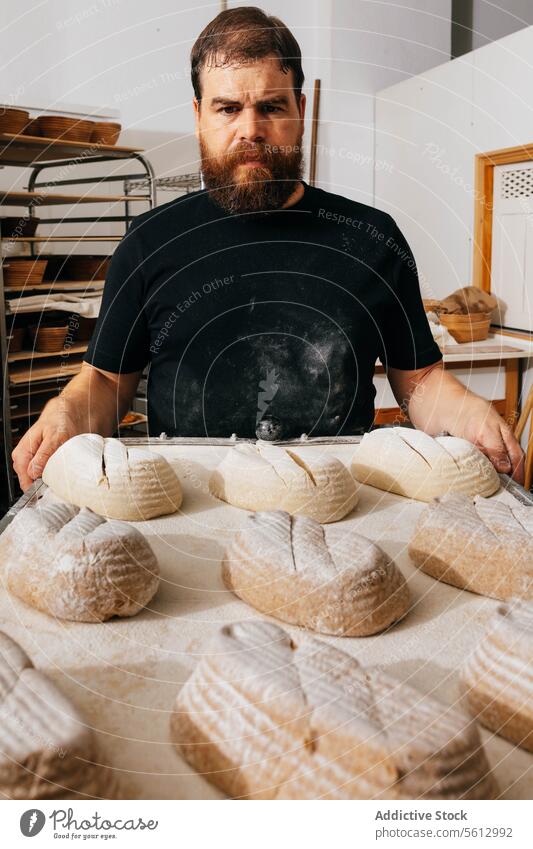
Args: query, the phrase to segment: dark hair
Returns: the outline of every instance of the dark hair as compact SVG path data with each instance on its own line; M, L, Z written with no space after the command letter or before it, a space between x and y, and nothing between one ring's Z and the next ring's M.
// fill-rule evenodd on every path
M196 99L201 102L200 72L205 65L222 66L237 62L256 60L272 54L279 56L281 70L286 74L292 68L294 76L293 90L299 103L304 79L301 61L301 51L297 41L291 32L278 17L266 15L260 8L253 6L242 6L222 11L204 28L191 49L191 79Z

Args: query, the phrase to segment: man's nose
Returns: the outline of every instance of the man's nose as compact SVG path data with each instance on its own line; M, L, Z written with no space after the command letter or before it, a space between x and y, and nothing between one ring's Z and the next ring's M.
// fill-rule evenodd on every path
M245 107L241 112L239 124L239 137L241 141L257 142L263 140L265 136L265 122L264 117L259 111L252 107Z

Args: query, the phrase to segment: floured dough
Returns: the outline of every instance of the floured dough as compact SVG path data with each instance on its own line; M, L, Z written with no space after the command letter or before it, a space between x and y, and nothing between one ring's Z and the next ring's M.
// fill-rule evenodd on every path
M376 429L364 435L354 455L352 462L352 472L360 482L413 499L427 501L450 492L462 492L469 495L491 495L499 489L500 481L497 473L489 459L467 440L450 436L432 437L422 431L401 427Z
M23 649L5 633L0 632L0 794L3 798L24 800L53 799L112 798L116 796L116 787L109 770L101 764L94 738L90 729L70 702L44 674L35 669Z
M185 759L205 778L233 797L312 799L324 798L347 799L487 799L497 793L475 723L458 708L448 707L373 667L363 668L353 657L313 637L297 646L283 629L267 622L244 622L223 627L179 694L171 720L171 739Z
M175 512L182 504L182 492L178 478L167 460L159 454L140 447L128 447L118 439L104 437L93 433L77 435L66 442L48 459L41 478L58 496L66 501L81 507L85 506L106 517L127 520L143 520Z
M263 612L282 620L322 633L343 636L363 636L379 632L404 615L409 607L410 593L403 575L390 558L374 543L362 536L337 525L322 526L309 517L290 514L282 511L256 512L247 518L247 526L236 535L225 554L222 566L224 584L246 602Z
M435 500L428 505L420 516L409 546L409 554L417 566L436 579L484 595L504 600L516 597L533 600L533 508L517 503L510 505L497 500L480 497L470 498L464 495L454 493Z
M491 730L533 753L533 603L519 601L512 604L501 604L490 621L487 633L465 663L461 672L461 679L470 708L480 722Z
M106 520L87 509L59 502L28 507L17 514L0 538L0 553L3 564L3 583L13 593L25 602L54 617L86 622L103 621L115 615L126 617L134 615L146 605L154 595L159 585L159 566L146 538L135 528L124 522Z
M254 511L267 510L284 510L292 514L305 514L323 523L337 521L349 513L358 502L356 484L347 468L336 458L315 448L306 448L300 452L258 440L255 445L247 444L238 445L230 449L210 478L210 491L217 497L235 506Z

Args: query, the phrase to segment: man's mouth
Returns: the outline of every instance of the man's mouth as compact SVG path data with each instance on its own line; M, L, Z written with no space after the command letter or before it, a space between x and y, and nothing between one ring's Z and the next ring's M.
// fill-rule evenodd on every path
M261 155L257 153L258 154L249 154L242 157L238 164L247 165L252 165L263 164L264 161Z

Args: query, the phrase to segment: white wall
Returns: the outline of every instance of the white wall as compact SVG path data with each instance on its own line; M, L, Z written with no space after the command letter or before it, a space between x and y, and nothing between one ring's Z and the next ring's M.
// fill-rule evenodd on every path
M409 0L393 0L387 3L370 3L363 0L335 0L324 5L317 66L322 82L322 93L319 136L319 153L317 161L319 184L327 190L345 195L369 204L373 204L374 180L374 95L381 87L401 81L449 59L451 42L451 0ZM391 163L383 162L380 167L388 168Z
M220 2L206 3L200 6L173 0L97 0L49 0L36 6L35 14L29 12L35 4L25 2L23 15L14 12L14 4L9 4L9 16L0 41L2 56L15 55L15 59L5 65L0 76L0 102L68 110L83 104L86 111L118 109L124 129L121 142L145 148L159 176L198 170L199 164L194 128L189 56L192 45L203 28L221 10ZM294 32L305 57L305 71L310 87L316 74L314 65L322 30L318 22L326 5L318 0L293 0L289 3L269 2L261 4L266 11L280 16Z
M484 46L489 42L502 38L529 25L533 24L533 5L531 0L505 0L505 2L496 3L491 0L473 0L472 9L472 50Z
M197 147L193 132L192 93L189 72L189 52L200 31L221 9L218 2L199 5L171 0L47 0L39 4L25 0L17 5L7 3L0 40L0 57L15 57L4 64L0 80L0 101L69 110L80 103L88 110L119 109L125 130L121 140L145 148L159 176L199 169ZM373 190L373 96L377 89L447 60L450 52L450 0L409 0L391 0L386 4L349 0L266 0L258 5L269 13L279 16L293 31L302 48L308 105L306 138L309 145L313 79L322 79L321 119L319 136L318 181L324 188L371 202ZM243 5L232 1L229 6Z
M533 124L533 67L530 60L533 48L533 26L378 93L376 100L376 156L392 163L391 171L376 170L375 205L389 211L398 221L415 253L425 296L442 297L456 288L471 283L474 185L474 158L477 153L531 142L531 128Z
M158 177L199 170L199 155L194 129L189 55L193 44L203 28L222 8L218 1L197 6L174 0L62 0L46 0L36 3L25 0L21 5L9 4L0 29L0 103L45 109L106 113L117 112L123 127L120 143L144 149ZM281 17L293 31L302 49L307 80L305 90L310 101L323 19L331 4L315 0L295 0L285 3L274 1L261 4L263 9ZM0 173L0 188L5 189L23 188L28 172L10 169ZM138 165L98 165L98 173L139 171ZM56 216L58 208L41 209L40 217ZM115 233L123 230L101 226L98 232ZM98 243L88 249L98 253L107 247ZM159 203L173 196L160 192ZM59 213L68 217L70 211L62 206ZM91 214L105 211L91 206ZM59 246L51 251L61 252L65 246ZM140 212L148 207L137 207Z
M533 26L518 32L397 85L380 91L376 99L376 156L394 163L391 171L376 170L375 204L394 216L412 247L418 266L423 296L439 298L471 282L474 194L474 158L476 153L532 142L533 110ZM526 363L523 386L526 393L533 382L533 369Z
M53 22L56 4L55 0L36 2L29 0L21 0L17 3L3 3L0 30L0 103L15 106L29 102L44 105L57 96L62 87L60 71L56 62L64 52L62 41L55 38Z

